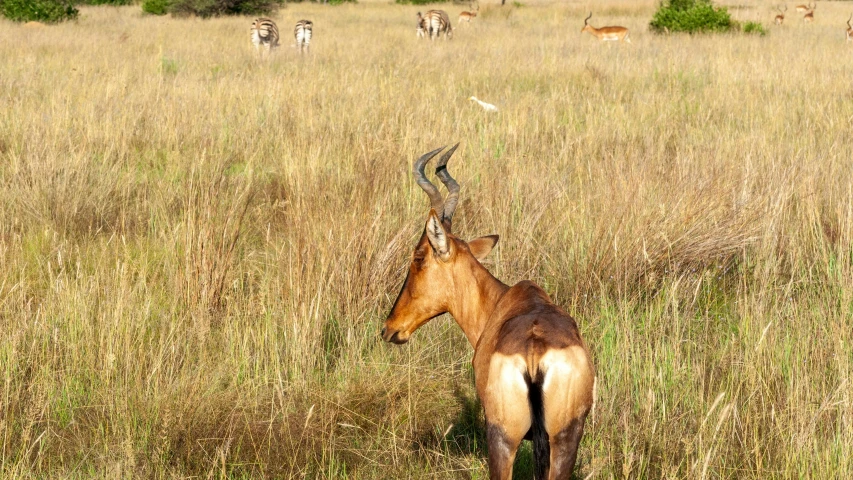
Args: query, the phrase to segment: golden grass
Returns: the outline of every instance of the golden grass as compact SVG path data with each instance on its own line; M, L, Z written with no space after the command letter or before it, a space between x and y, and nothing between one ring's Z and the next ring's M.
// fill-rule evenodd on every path
M594 25L621 24L631 29L633 45L607 45L579 32L590 4L525 3L480 16L448 43L415 40L414 7L375 3L331 7L294 3L274 16L285 33L301 17L315 21L311 55L301 59L288 40L270 61L259 61L249 43L250 18L178 19L141 16L138 8L83 8L79 21L38 29L0 23L0 475L5 478L138 477L484 478L486 472L480 413L471 389L470 346L449 318L427 324L405 348L381 344L377 332L393 300L428 203L409 175L411 159L440 145L463 142L450 168L464 187L455 229L464 237L498 232L503 238L488 267L507 283L533 278L577 317L599 372L599 402L583 441L578 478L843 478L853 470L853 405L851 398L853 290L853 108L844 5L820 4L814 24L773 27L769 36L652 36L646 26L655 2L609 2L595 9ZM773 20L770 3L733 9L739 20ZM489 115L465 99L474 94L501 110ZM519 459L518 476L529 475L529 450ZM467 6L445 6L453 18Z

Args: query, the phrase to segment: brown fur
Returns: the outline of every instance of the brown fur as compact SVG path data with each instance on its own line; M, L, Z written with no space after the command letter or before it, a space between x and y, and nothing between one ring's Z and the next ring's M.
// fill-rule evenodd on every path
M581 338L575 320L551 301L543 290L532 282L523 281L510 288L498 280L479 263L497 241L497 236L482 237L467 243L450 233L450 222L440 222L434 209L430 214L425 231L416 247L406 280L382 331L383 340L404 344L416 329L437 315L448 312L453 316L475 349L473 361L476 389L485 411L489 452L490 478L495 479L511 479L514 458L520 442L529 436L535 421L544 426L550 449L549 459L536 459L544 463L543 478L568 479L573 470L586 416L593 404L594 372L589 354ZM536 408L530 405L533 388L540 390L542 418L534 417Z
M590 14L585 20L584 27L582 28L581 33L588 32L602 41L615 40L622 42L632 43L629 37L629 31L627 28L620 26L607 26L599 28L595 28L587 23L592 14Z

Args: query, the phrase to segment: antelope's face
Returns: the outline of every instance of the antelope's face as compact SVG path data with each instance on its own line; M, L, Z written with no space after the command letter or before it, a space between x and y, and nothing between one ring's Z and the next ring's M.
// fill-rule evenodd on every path
M454 299L465 293L464 281L465 273L473 270L473 265L487 256L498 241L498 237L494 235L478 238L467 243L450 233L450 224L439 219L435 210L431 210L425 230L414 251L408 274L398 297L384 325L381 335L385 341L399 344L406 343L414 331L433 318L448 311Z
M448 197L444 200L438 190L424 175L424 166L445 147L440 148L424 155L415 161L413 170L417 183L428 195L432 205L423 234L415 247L407 276L381 332L384 341L400 344L406 343L415 330L433 318L450 310L452 302L465 290L464 280L472 270L472 262L476 263L490 252L498 240L497 236L482 237L467 243L451 234L452 216L458 201L459 184L452 178L446 168L447 162L457 148L458 144L443 154L437 165L436 174L449 191Z
M431 210L425 231L414 250L406 279L382 330L382 338L386 341L399 344L407 342L413 332L433 318L446 312L449 306L448 292L452 283L452 269L458 248L456 238L452 236L442 224L434 210ZM432 242L442 245L438 251Z

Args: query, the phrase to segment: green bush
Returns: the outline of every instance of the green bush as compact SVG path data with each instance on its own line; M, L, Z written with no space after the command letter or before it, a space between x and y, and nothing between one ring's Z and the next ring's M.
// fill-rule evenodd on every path
M395 0L396 3L401 4L423 5L435 3L441 3L449 1L447 0Z
M169 13L178 16L186 16L190 15L199 16L204 18L223 15L253 15L266 14L276 11L280 6L283 0L170 0L168 8Z
M37 21L47 23L55 23L76 18L79 12L74 6L71 0L0 0L0 13L7 18L14 21L19 22Z
M96 5L111 5L116 6L131 5L138 2L135 0L77 0L76 2L77 4Z
M142 8L143 12L150 14L157 15L165 15L168 11L170 0L144 0L142 4Z
M716 7L708 0L669 0L661 4L650 23L651 30L657 33L682 32L694 33L707 32L723 32L731 30L735 25L725 7Z
M743 26L743 32L750 34L757 34L760 36L766 36L767 32L763 25L757 22L746 22Z

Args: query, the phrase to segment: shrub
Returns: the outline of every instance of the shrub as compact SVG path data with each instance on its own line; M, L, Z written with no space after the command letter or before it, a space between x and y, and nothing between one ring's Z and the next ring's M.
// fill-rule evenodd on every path
M136 0L77 0L76 2L77 4L96 5L111 5L115 6L130 5L136 3Z
M157 15L165 15L168 11L170 0L145 0L142 4L142 8L143 12L150 14Z
M731 30L734 26L726 7L715 7L710 0L667 0L666 4L662 2L650 23L651 30L658 33L679 32L697 33L704 32L722 32Z
M423 5L427 4L447 2L449 0L395 0L396 3L401 4Z
M71 0L0 0L0 13L9 19L18 22L37 21L47 23L55 23L76 18L79 12L74 6Z
M746 22L743 26L743 32L749 34L757 34L760 36L766 36L767 32L763 25L757 22Z

